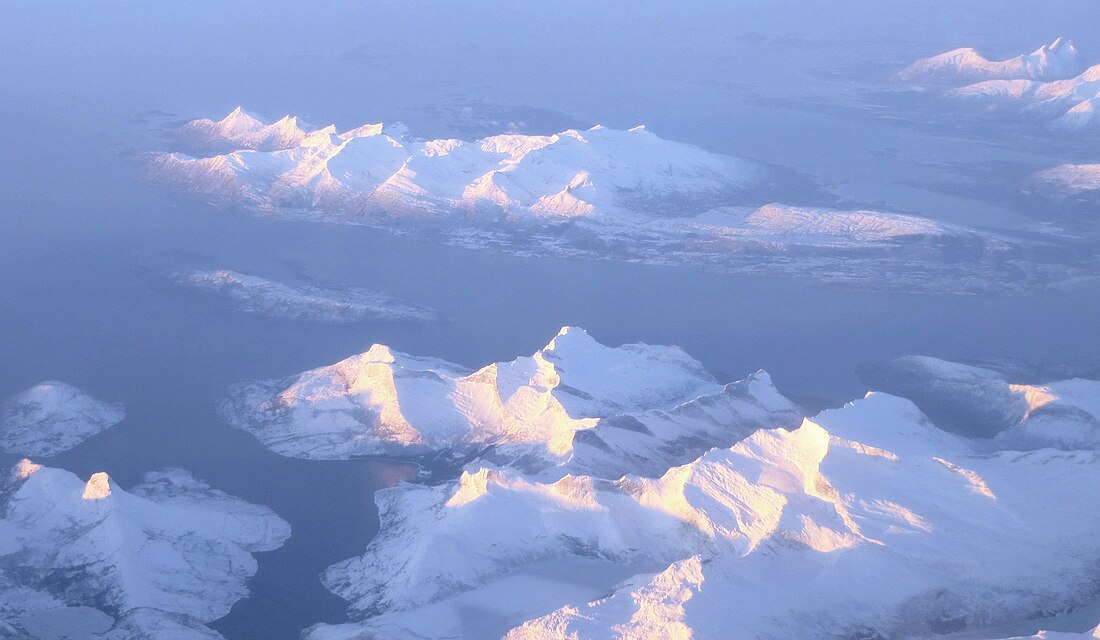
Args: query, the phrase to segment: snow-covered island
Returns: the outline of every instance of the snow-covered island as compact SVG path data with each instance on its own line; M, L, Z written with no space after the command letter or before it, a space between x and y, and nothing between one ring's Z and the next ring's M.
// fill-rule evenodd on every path
M67 383L52 380L39 383L10 398L4 403L0 412L0 446L7 452L26 456L41 457L54 455L72 448L90 437L122 421L126 417L122 404L102 401Z
M293 286L258 276L229 270L195 271L179 275L176 279L182 284L230 300L237 309L272 317L330 323L369 321L410 322L429 322L438 319L438 314L433 310L405 303L383 293L359 288L329 289L306 285Z
M377 493L382 529L362 555L334 565L324 575L324 584L349 602L350 623L309 628L309 640L466 636L535 639L665 637L727 637L732 620L745 640L788 638L919 637L1019 622L1096 600L1094 567L1100 560L1100 513L1091 507L1100 497L1100 382L1076 379L1039 384L1014 382L996 371L920 357L903 358L876 372L887 386L916 400L880 392L805 420L761 373L723 387L680 349L644 345L602 346L578 328L566 328L535 355L470 371L437 359L398 354L384 346L287 380L243 385L222 408L226 416L283 455L322 458L464 449L473 452L458 478L433 485L403 484ZM942 429L920 407L975 423Z
M225 206L275 215L373 226L466 246L493 247L527 255L571 255L666 264L687 264L746 273L792 275L870 287L948 291L1006 291L1060 278L1062 269L1031 269L1026 261L1031 243L901 212L782 204L779 199L806 188L787 185L791 177L773 166L662 139L642 126L623 131L600 126L548 135L503 134L470 141L416 138L400 125L369 124L341 132L332 126L309 131L290 115L270 124L238 108L221 120L200 119L187 124L176 135L188 152L154 153L147 168L150 178Z
M255 552L277 549L290 535L289 525L266 507L253 505L215 490L180 469L148 473L143 483L126 491L117 486L105 473L95 473L86 482L69 472L22 460L0 482L0 638L47 638L215 640L222 637L205 625L227 614L235 602L248 594L246 580L256 572Z

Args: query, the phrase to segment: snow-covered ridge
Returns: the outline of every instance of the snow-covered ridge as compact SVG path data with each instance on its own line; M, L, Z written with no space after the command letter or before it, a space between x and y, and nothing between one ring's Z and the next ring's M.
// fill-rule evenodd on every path
M298 125L297 118L288 115L270 124L265 124L255 115L245 112L242 107L237 107L224 118L218 121L203 118L191 121L183 125L177 132L177 137L184 143L203 149L225 148L270 151L290 148L300 145L306 137L306 133Z
M377 321L402 321L427 322L437 319L438 315L432 310L407 304L379 292L355 288L328 290L312 286L292 286L261 277L229 270L195 271L177 276L181 283L231 299L240 310L276 317L334 323L372 320Z
M230 143L238 146L231 153L200 157L169 152L154 159L153 174L204 193L246 201L265 209L321 209L337 218L402 213L457 213L478 217L559 220L596 216L693 214L722 203L730 194L752 187L768 174L759 163L713 153L688 145L664 140L640 127L624 131L597 126L585 131L571 130L548 136L505 134L474 141L414 139L401 126L365 125L339 134L332 126L305 134L291 117L266 125L238 109L220 121L200 120L185 125L182 132L202 148L216 150Z
M101 401L66 383L58 381L44 381L8 399L3 405L0 415L0 445L6 452L35 457L51 456L74 447L88 438L120 422L125 418L125 411L121 404Z
M1085 67L1085 63L1072 41L1059 37L1049 44L1042 46L1029 54L1024 54L1002 61L990 61L972 48L960 48L916 61L897 74L900 80L915 82L945 82L954 83L993 80L1035 80L1046 81L1066 79L1081 73Z
M1078 378L1036 384L1018 383L991 369L948 362L925 356L907 356L868 370L866 375L876 387L912 399L945 428L971 436L993 438L991 445L1001 449L1032 449L1049 447L1068 450L1081 449L1100 449L1100 382Z
M671 464L689 460L710 446L728 444L757 428L797 424L798 409L775 390L766 372L722 387L700 364L676 347L630 344L612 348L599 344L582 329L567 327L536 353L508 362L490 364L475 371L437 359L406 355L379 344L362 354L284 380L239 384L220 409L227 422L251 432L272 450L283 455L319 459L337 459L380 454L407 456L477 453L556 477L569 473L661 473Z
M278 548L289 535L289 525L266 507L253 505L213 489L181 469L149 473L143 483L125 492L104 473L96 473L86 482L64 470L44 467L23 459L0 484L0 637L82 637L126 640L141 638L217 639L221 637L204 625L225 615L236 601L248 594L245 581L257 571L253 553Z
M1100 102L1100 64L1086 67L1071 42L1059 40L1034 52L1002 63L989 63L969 49L959 50L917 62L898 75L900 79L933 87L947 85L945 96L985 109L998 108L1013 108L1022 116L1037 119L1053 129L1069 131L1100 130L1100 118L1096 115Z
M792 426L743 433L733 428L734 444L669 464L663 472L621 476L599 472L600 465L630 458L612 447L591 471L549 475L526 467L526 460L469 463L459 479L438 486L402 485L377 493L383 527L362 556L335 565L324 575L325 585L349 601L353 623L311 627L309 640L460 636L477 623L480 635L525 639L673 637L727 637L732 624L746 640L788 638L919 637L1022 620L1042 612L1076 605L1096 597L1095 564L1100 561L1100 514L1090 507L1100 496L1099 382L1072 380L1036 385L1007 382L995 372L926 358L906 359L906 366L959 404L988 405L991 414L1005 416L994 439L970 439L940 429L910 401L881 392Z

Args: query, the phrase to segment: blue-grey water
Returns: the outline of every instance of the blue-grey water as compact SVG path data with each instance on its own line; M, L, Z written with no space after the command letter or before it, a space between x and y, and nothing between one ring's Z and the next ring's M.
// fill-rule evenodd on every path
M1035 141L1010 142L955 130L943 132L861 111L849 93L855 68L870 76L912 57L973 43L1010 55L1066 34L1097 46L1096 33L1062 33L1075 23L1021 2L997 21L989 17L1003 3L929 3L958 13L863 1L839 15L802 3L704 3L669 18L661 3L640 3L629 12L592 11L590 3L535 3L514 16L503 2L437 3L219 4L200 2L179 5L42 3L4 4L0 30L0 306L0 398L46 378L62 379L128 408L125 422L46 462L85 475L105 469L123 486L135 485L147 469L184 466L219 489L271 507L293 525L293 537L281 550L261 554L251 596L213 626L232 640L294 638L309 623L341 621L344 607L316 579L326 565L361 552L378 527L372 492L416 474L408 465L381 461L311 462L280 458L218 420L213 407L230 385L244 379L281 377L338 360L381 341L400 351L441 357L473 367L533 352L565 324L581 325L607 345L633 341L679 344L721 378L735 379L764 367L783 391L812 411L861 396L857 366L915 352L956 360L1003 359L1082 370L1100 366L1100 290L1087 288L1002 297L866 293L793 280L737 277L687 268L511 256L444 246L364 228L264 219L216 209L142 183L139 153L162 146L161 129L183 117L220 116L238 103L266 114L302 113L319 125L403 119L420 135L482 135L503 118L537 132L600 121L621 127L646 122L663 136L774 162L820 177L839 195L960 222L1016 229L1069 214L1040 207L997 181L951 183L957 175L998 161L1027 168L1070 159ZM273 278L377 289L442 312L445 323L313 325L244 314L171 284L170 272L222 267ZM830 108L816 109L814 95L839 92ZM1092 5L1067 3L1079 17Z

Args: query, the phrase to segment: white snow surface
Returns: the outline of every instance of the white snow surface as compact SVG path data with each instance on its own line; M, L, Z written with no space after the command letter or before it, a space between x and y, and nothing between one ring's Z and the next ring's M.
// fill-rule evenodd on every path
M437 359L406 355L377 344L365 353L284 380L240 384L220 409L230 424L250 431L274 452L292 457L339 459L369 455L425 455L446 452L470 453L491 446L495 457L553 475L578 471L622 473L654 469L659 473L681 457L733 439L758 427L797 424L798 409L775 390L767 373L759 372L743 381L722 386L697 362L677 347L630 344L612 348L600 344L582 329L565 326L547 345L530 356L485 366L475 371Z
M0 445L6 452L27 456L41 457L54 455L70 449L92 436L122 421L126 417L122 404L101 401L83 391L64 382L51 380L39 383L8 399L0 412Z
M1085 65L1081 56L1072 41L1059 37L1049 44L1043 46L1029 54L1024 54L1002 61L990 61L972 48L960 48L916 61L897 74L898 78L905 81L924 82L972 82L990 80L1058 80L1072 77L1084 70Z
M1100 591L1094 569L1100 561L1100 515L1092 506L1100 497L1099 382L1072 380L1040 385L982 386L1004 382L992 371L923 358L919 366L944 380L971 380L954 391L1019 413L1031 439L971 439L941 430L909 400L879 392L789 428L765 428L657 474L547 474L511 464L471 461L457 481L434 486L404 484L378 493L382 530L363 555L332 566L324 576L325 585L349 601L353 623L312 626L308 639L460 638L476 619L489 636L523 639L624 638L725 638L733 624L743 639L918 637L1003 624L1091 601ZM579 562L589 581L605 580L606 589L549 579L546 566ZM560 602L555 607L524 586L547 583ZM633 573L625 582L610 566Z
M247 595L246 581L257 569L253 553L278 548L290 535L289 525L266 507L253 505L213 489L180 469L147 473L143 483L125 492L101 472L84 481L65 470L43 467L26 460L15 465L0 491L0 637L25 638L69 637L64 632L108 640L177 638L190 640L221 638L204 625L225 615L236 601Z
M355 288L337 290L305 285L293 286L258 276L229 270L195 271L178 276L182 283L210 293L228 298L241 310L274 317L333 323L365 321L394 321L429 322L438 318L437 313L432 310L405 303L379 292Z

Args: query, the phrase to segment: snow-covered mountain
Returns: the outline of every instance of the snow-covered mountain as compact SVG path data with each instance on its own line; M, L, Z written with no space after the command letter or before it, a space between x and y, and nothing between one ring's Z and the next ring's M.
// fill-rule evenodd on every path
M365 321L397 321L430 322L439 316L432 310L407 304L379 292L354 288L339 290L329 290L307 285L293 286L258 276L227 270L195 271L178 276L179 281L194 288L230 299L238 309L275 317L334 323Z
M238 110L218 122L199 120L184 126L184 132L206 135L205 149L235 142L237 150L204 158L168 152L153 161L152 174L202 193L249 202L262 209L313 209L332 219L416 213L561 221L580 217L651 216L698 213L728 201L729 196L758 185L769 173L760 163L708 152L690 145L666 141L640 127L625 131L597 126L585 131L571 130L548 136L505 134L468 142L453 139L421 140L410 137L402 126L365 125L339 134L332 126L306 134L289 117L267 126Z
M253 505L213 489L181 469L147 473L144 483L124 492L105 473L96 473L86 482L65 470L46 468L23 459L0 484L0 638L102 638L106 640L221 638L204 625L225 615L233 604L248 593L245 582L257 569L252 553L278 548L290 534L289 525L266 507Z
M528 255L568 255L669 264L688 264L746 273L808 277L875 287L969 291L1028 287L1060 276L1019 259L1031 243L898 212L787 205L769 200L808 189L803 179L760 163L662 139L641 126L627 131L598 127L549 135L502 134L471 141L415 138L401 125L369 124L340 133L332 126L303 134L290 119L267 125L238 111L217 122L202 119L185 128L194 144L185 152L155 154L147 166L150 177L225 206L284 216L374 226L468 247L491 247Z
M59 381L44 381L10 398L4 403L0 417L0 445L6 452L35 457L50 456L72 448L86 439L122 421L126 417L122 404L101 401L70 385Z
M352 623L311 627L309 640L469 636L526 639L686 637L727 638L732 624L744 639L918 637L1022 620L1094 599L1098 592L1094 568L1100 560L1100 514L1090 506L1100 497L1100 426L1095 419L1100 382L1076 380L1029 386L1004 382L994 372L920 357L897 364L962 404L984 405L990 415L1006 416L994 438L969 438L940 429L909 400L879 392L794 426L772 424L750 434L741 423L727 420L726 445L696 448L692 458L667 457L631 472L631 447L602 447L603 456L565 475L531 467L527 459L471 461L457 480L434 486L405 484L377 493L382 529L363 555L332 566L324 575L325 585L349 601ZM661 433L642 420L633 433ZM671 423L680 421L675 410L661 417ZM562 377L574 370L563 361Z
M1059 37L1049 44L1042 46L1029 54L1024 54L1002 61L990 61L972 48L960 48L916 61L897 74L900 80L923 83L941 82L950 83L973 82L989 80L1033 80L1046 81L1066 79L1081 73L1085 67L1085 63L1072 41Z
M1096 114L1100 101L1100 64L1086 67L1071 42L1060 39L1032 53L1002 62L989 62L970 49L961 49L916 62L898 75L900 80L937 89L945 87L944 96L982 110L1011 109L1021 117L1037 119L1055 130L1072 131L1100 131L1100 118Z
M796 425L800 417L796 407L775 390L766 372L722 387L700 364L676 347L630 344L612 348L599 344L582 329L567 327L535 354L471 371L446 361L398 353L382 344L337 363L282 380L240 384L221 406L222 416L233 425L251 432L272 450L283 455L317 459L337 459L380 454L413 456L449 453L465 455L476 453L512 463L529 471L558 477L567 473L595 473L617 477L627 472L660 474L672 464L690 460L708 447L726 444L758 428Z

